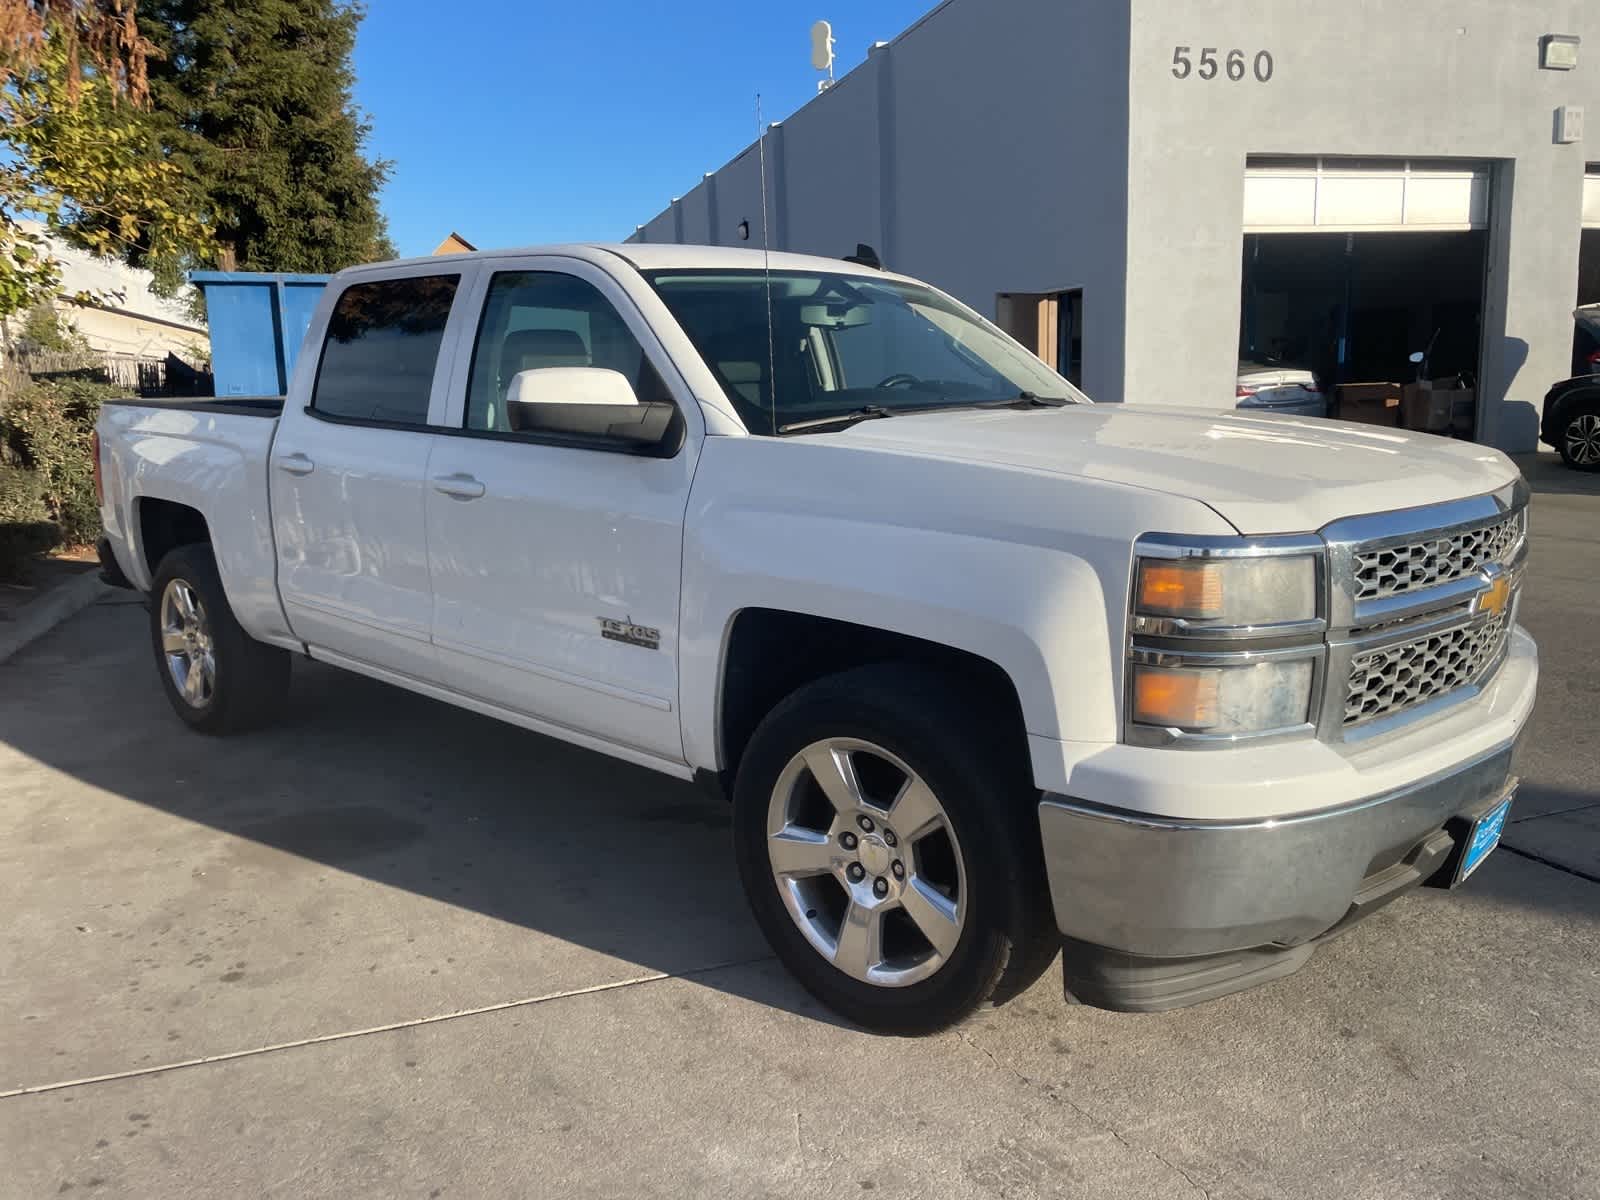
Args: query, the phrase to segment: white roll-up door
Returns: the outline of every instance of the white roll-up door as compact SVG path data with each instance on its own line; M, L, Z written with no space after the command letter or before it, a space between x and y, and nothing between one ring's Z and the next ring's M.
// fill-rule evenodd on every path
M1586 176L1585 185L1583 215L1583 227L1590 229L1600 229L1600 168L1591 168Z
M1375 160L1321 159L1252 159L1247 169L1245 184L1245 229L1246 233L1309 232L1457 231L1487 228L1490 173L1486 165Z

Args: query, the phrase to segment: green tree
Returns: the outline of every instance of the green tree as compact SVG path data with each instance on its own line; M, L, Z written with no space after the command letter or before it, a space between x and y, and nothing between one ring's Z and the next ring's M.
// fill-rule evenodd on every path
M132 0L0 0L0 318L25 309L54 293L60 274L47 252L45 234L21 223L29 215L43 220L46 229L96 253L151 265L175 288L181 262L207 252L205 222L180 167L165 156L151 117L144 109L148 42L137 34Z
M139 30L154 46L149 67L151 102L167 123L167 153L203 190L217 248L210 264L229 269L323 272L394 255L376 199L389 165L364 153L370 128L353 103L351 55L363 9L337 0L142 0L138 15Z

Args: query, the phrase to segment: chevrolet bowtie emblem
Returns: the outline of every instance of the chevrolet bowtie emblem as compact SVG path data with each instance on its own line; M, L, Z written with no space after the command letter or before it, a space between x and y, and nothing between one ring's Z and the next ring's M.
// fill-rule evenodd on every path
M1512 581L1509 575L1502 574L1494 576L1487 590L1479 595L1476 611L1496 617L1503 616L1509 609L1512 593Z

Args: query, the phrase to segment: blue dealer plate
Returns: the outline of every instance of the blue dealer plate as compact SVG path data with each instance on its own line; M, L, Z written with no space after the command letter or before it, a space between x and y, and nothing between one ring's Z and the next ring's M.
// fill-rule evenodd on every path
M1508 817L1513 798L1508 797L1473 823L1457 876L1457 882L1463 881L1476 870L1500 842Z

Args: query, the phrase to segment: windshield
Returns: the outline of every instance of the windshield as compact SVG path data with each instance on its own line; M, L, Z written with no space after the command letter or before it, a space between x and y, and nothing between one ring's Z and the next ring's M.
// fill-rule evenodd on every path
M705 360L751 433L771 435L865 410L877 415L1033 399L1087 403L1065 379L975 314L927 286L819 272L771 272L771 331L768 326L767 275L761 271L662 271L646 275Z

